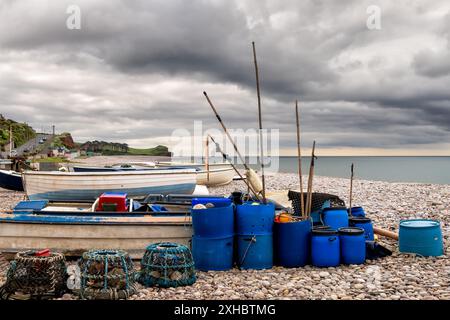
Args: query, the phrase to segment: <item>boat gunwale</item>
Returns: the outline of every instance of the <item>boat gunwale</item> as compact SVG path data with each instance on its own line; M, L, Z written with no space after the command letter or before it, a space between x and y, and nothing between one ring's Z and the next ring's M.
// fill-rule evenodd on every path
M69 177L71 176L85 176L89 177L96 176L112 176L135 175L140 176L151 175L181 175L188 174L193 175L197 173L194 169L173 169L173 171L167 170L168 171L160 170L144 170L140 171L136 170L112 171L98 172L72 172L50 171L25 171L21 174L27 176L27 175L40 176L38 175L47 176Z

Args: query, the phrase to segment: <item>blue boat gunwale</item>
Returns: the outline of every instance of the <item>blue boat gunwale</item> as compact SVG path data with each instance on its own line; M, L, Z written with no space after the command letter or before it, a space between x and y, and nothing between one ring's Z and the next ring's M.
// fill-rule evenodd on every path
M165 222L143 221L138 222L128 221L49 221L27 220L13 220L0 218L0 223L7 223L30 224L53 225L112 225L143 226L147 225L158 226L178 226L191 227L192 225L190 221L182 222Z

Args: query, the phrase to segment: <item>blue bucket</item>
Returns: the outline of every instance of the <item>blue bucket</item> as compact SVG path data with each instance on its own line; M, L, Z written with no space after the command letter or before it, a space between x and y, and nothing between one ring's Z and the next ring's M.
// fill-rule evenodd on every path
M439 221L435 220L421 219L414 219L410 220L404 220L400 221L399 236L399 251L406 253L413 253L425 256L439 256L444 254L442 233Z
M233 237L219 238L202 238L193 236L192 241L192 253L196 269L204 271L214 270L215 271L223 271L231 269L233 266Z
M340 241L337 230L327 229L316 229L318 228L312 230L311 245L311 261L314 266L319 267L334 267L339 265L340 261Z
M271 233L266 235L238 235L236 241L237 239L237 265L242 269L269 269L273 267L273 237Z
M287 222L283 223L279 222L274 224L274 250L275 260L278 265L285 267L300 267L304 266L309 262L310 254L311 220L303 220L305 221Z
M275 215L275 208L274 204L270 203L266 204L252 205L251 202L247 202L242 205L236 205L236 230L238 235L261 235L272 234Z
M204 204L210 203L214 204L215 207L219 207L228 206L232 203L232 200L228 198L220 197L204 197L200 198L193 198L191 202L192 206L193 206L197 204Z
M366 241L364 229L360 228L352 227L339 228L339 234L341 249L341 262L345 264L362 264L365 262L366 254Z
M351 215L354 217L365 217L365 212L363 208L364 207L352 207L351 210ZM350 209L347 209L348 213L350 213Z
M230 202L228 205L222 204L212 208L202 209L191 209L193 231L195 236L200 237L216 238L234 236L234 206Z
M349 219L347 211L347 209L343 207L335 207L331 208L326 208L322 210L321 216L323 224L324 225L328 225L332 229L338 230L340 228L344 227L348 227Z
M364 229L365 233L366 240L370 241L374 241L374 234L373 225L371 219L363 217L351 217L350 219L349 217L349 222L350 226L356 227Z

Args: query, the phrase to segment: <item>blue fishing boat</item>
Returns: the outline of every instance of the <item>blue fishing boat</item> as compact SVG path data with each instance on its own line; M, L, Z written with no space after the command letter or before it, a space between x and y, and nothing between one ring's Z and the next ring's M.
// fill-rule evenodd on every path
M21 174L14 171L0 170L0 188L2 188L15 191L24 191Z

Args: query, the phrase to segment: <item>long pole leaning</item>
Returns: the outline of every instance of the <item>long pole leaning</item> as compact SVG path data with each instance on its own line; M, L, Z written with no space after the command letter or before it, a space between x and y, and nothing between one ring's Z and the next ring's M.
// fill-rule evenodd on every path
M209 183L210 179L209 160L209 141L208 137L206 137L205 146L205 168L207 172L207 180Z
M265 184L264 161L263 139L262 126L261 100L260 94L259 73L256 55L255 42L252 42L253 54L255 70L256 84L257 93L258 107L259 130L259 136L260 158L261 167L262 181L262 189L263 203L266 203Z
M250 191L255 195L258 200L260 200L260 196L255 192L248 182L242 175L236 167L229 159L227 155L223 152L218 143L214 140L212 136L208 135L209 139L215 144L217 149L228 162L232 167L240 178L247 186L249 191Z
M307 205L306 203L307 218L309 218L311 213L312 201L312 190L313 180L315 161L315 140L313 143L311 158L309 173L308 181L307 194Z
M296 117L296 123L297 139L298 161L298 170L299 178L300 190L301 212L301 216L305 219L306 217L303 188L302 170L301 155L301 150L300 129L300 124L298 106L298 102L297 99L295 103Z
M350 185L349 203L349 216L352 216L352 195L354 172L354 165L352 162L351 166L351 170Z
M238 149L235 143L235 142L230 135L227 129L217 111L206 92L204 91L203 93L205 96L215 115L222 127L230 142L231 142L236 153L238 155L246 170L249 170L249 168L241 154Z

